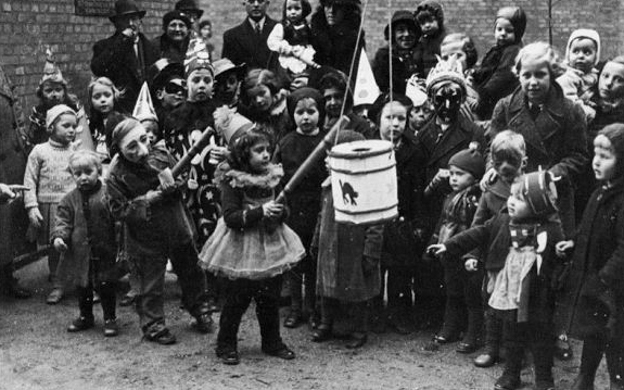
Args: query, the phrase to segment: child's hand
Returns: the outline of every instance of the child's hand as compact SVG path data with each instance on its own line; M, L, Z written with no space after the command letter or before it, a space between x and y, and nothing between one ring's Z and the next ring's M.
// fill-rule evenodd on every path
M492 184L494 180L495 180L497 176L497 172L494 168L490 168L484 175L480 182L480 187L482 191L486 191L490 184Z
M160 189L165 192L171 191L171 190L175 189L176 184L174 178L172 174L171 169L167 168L163 170L158 174L159 183L160 181Z
M284 208L283 204L276 202L273 200L271 201L266 203L262 205L263 211L263 215L268 218L280 218L284 210Z
M43 221L43 217L37 207L33 207L28 210L28 216L30 223L34 228L39 229L41 226Z
M574 247L575 245L573 240L569 240L565 241L562 241L558 242L555 246L556 251L556 255L560 258L565 258L570 252Z
M432 178L432 183L436 184L436 185L440 183L441 182L446 181L448 180L450 176L450 172L448 169L444 169L440 168L433 179Z
M465 269L470 272L474 272L478 270L478 260L476 259L469 259L465 261Z
M434 245L430 245L427 249L427 253L430 255L433 255L437 257L438 257L445 253L447 250L446 246L443 244L432 244Z
M55 250L61 253L67 251L68 247L67 245L62 238L56 238L53 243Z

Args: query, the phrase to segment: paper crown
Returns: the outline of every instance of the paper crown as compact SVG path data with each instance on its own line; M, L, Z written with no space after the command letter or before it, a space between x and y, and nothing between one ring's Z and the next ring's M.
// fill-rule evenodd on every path
M55 64L53 53L49 45L46 49L46 62L44 66L42 79L41 77L40 85L47 81L59 83L66 84L66 82L59 67Z
M149 89L147 82L144 82L142 86L135 106L131 115L141 122L147 120L152 120L158 122L158 118L153 105Z
M407 82L405 95L410 99L415 107L421 106L428 100L428 96L426 90L425 79L419 78L417 74L413 74Z
M200 69L207 69L211 71L214 76L214 68L210 60L210 56L208 52L205 44L201 38L195 38L190 41L188 49L186 53L186 57L184 63L186 77L195 70Z
M460 86L465 97L466 95L466 82L463 74L463 70L460 62L453 57L446 61L437 56L438 58L438 62L434 68L430 72L426 79L426 91L429 96L431 96L432 91L436 91L439 87L448 83L454 83Z

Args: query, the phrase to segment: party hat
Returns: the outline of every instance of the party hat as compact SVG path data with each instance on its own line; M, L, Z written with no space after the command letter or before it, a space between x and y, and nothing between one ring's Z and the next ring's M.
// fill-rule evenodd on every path
M46 46L46 62L44 66L43 73L40 83L40 85L47 81L66 84L66 82L63 77L62 73L60 69L56 64L54 58L53 53L50 46Z
M426 90L425 80L417 76L419 75L413 74L407 82L405 94L412 102L415 107L419 107L423 105L427 101L428 97Z
M144 82L141 89L135 106L133 110L132 116L140 121L151 120L158 122L158 118L154 109L149 89L147 82Z
M370 63L369 63L368 58L364 49L362 49L360 56L358 69L354 91L353 98L354 96L354 107L363 104L373 104L380 94L380 90L375 80Z

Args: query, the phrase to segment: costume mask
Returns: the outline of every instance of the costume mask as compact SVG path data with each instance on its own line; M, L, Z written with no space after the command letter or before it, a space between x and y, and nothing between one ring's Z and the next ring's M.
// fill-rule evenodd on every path
M433 101L436 114L440 120L446 123L451 123L457 120L458 118L462 100L462 92L460 86L453 83L449 83L440 87L435 91Z

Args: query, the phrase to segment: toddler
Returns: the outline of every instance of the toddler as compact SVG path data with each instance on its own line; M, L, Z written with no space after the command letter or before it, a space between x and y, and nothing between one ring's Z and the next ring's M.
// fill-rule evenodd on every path
M270 50L279 53L279 64L292 75L296 75L305 71L308 66L318 67L313 60L315 52L310 43L311 35L311 30L305 18L311 13L311 6L309 0L284 0L283 9L283 17L282 22L275 25L267 40L267 45Z
M505 322L506 339L505 344L507 353L504 372L495 383L496 390L511 390L519 388L521 384L520 377L525 348L531 348L535 375L535 390L554 390L554 382L552 374L554 341L553 321L554 301L551 287L553 271L558 262L555 252L555 244L563 239L561 225L556 216L556 190L548 172L540 171L522 176L512 184L510 196L507 201L507 207L483 225L475 226L449 239L445 243L430 246L428 251L437 255L444 254L458 256L478 247L486 251L484 266L489 276L487 290L491 295L488 303Z
M522 39L526 26L526 15L520 7L512 6L499 9L496 16L494 34L496 44L485 55L480 65L472 73L474 85L479 95L479 100L474 113L482 120L487 120L491 118L493 109L498 101L515 90L518 85L518 81L511 69L522 45Z
M105 198L105 186L101 180L102 166L98 155L90 151L77 151L69 158L69 169L77 187L63 197L58 207L51 239L54 249L62 254L57 273L76 282L80 316L67 328L68 332L77 332L94 327L93 304L93 290L98 291L104 316L104 337L115 337L118 333L115 311L116 298L115 293L117 243L115 239L115 226Z
M49 138L47 142L35 146L29 156L24 177L24 185L31 190L24 193L24 203L30 222L30 231L37 231L37 241L39 245L47 245L50 241L50 234L59 203L65 194L75 188L75 182L67 168L70 157L74 150L72 144L76 136L77 120L77 113L67 105L60 104L48 109L46 116L46 124L49 134ZM63 297L63 282L57 272L59 253L50 247L48 251L48 265L53 289L48 296L46 302L50 304L57 304Z
M440 51L440 45L446 35L446 30L444 24L444 13L442 5L435 1L429 0L425 0L418 4L416 11L414 12L414 16L420 28L422 34L415 48L415 56L419 72L419 77L426 78L431 70L435 67Z
M557 79L566 97L580 104L585 112L588 123L594 119L596 114L595 104L592 100L597 92L597 88L599 72L596 66L600 60L601 43L599 35L597 31L589 29L577 29L570 35L566 49L565 60L568 66L566 72Z

